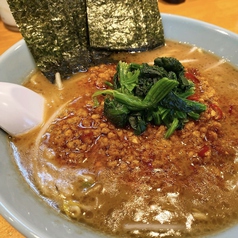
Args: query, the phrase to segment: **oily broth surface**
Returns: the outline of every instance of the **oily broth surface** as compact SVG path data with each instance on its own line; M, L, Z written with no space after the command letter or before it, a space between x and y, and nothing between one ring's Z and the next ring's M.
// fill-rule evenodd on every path
M197 68L204 79L208 81L215 91L205 84L200 85L201 90L209 90L209 95L203 98L207 103L212 102L218 104L224 114L225 118L221 120L212 119L208 120L209 113L203 115L200 123L190 122L182 132L178 132L168 140L163 140L164 127L157 128L149 127L147 132L140 137L135 137L131 131L123 130L115 130L114 126L108 124L103 116L99 116L102 108L94 109L91 95L95 90L104 88L103 78L112 77L115 69L113 66L107 67L101 67L84 74L79 74L64 82L64 90L58 90L37 72L25 85L42 94L47 98L46 124L28 134L11 140L12 148L16 147L18 151L17 159L21 165L20 169L27 180L41 195L49 200L51 205L79 221L84 222L103 232L117 236L128 237L194 237L218 232L236 223L238 218L237 171L236 151L238 146L236 140L237 136L238 96L237 89L238 72L228 64L220 62L216 57L186 45L167 41L166 47L154 51L136 55L118 55L114 57L131 62L152 62L157 56L172 56L182 61L186 67ZM197 155L203 144L210 145L212 153L201 158ZM117 160L113 160L116 150ZM66 105L65 110L59 110ZM90 121L86 120L90 114ZM83 134L77 135L81 130ZM117 140L121 144L115 144Z

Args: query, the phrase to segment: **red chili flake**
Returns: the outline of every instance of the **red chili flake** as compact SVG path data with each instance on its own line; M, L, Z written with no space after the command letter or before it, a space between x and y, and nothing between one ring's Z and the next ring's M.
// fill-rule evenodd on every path
M94 137L94 136L93 132L90 132L86 134L80 136L80 140L84 143L88 143L88 141L92 141Z
M211 108L215 111L217 116L216 115L215 119L219 120L223 118L223 113L221 109L218 105L214 104L210 104L210 108Z
M153 160L151 157L150 160L146 162L144 160L143 163L145 166L148 172L149 170L150 172L154 169L153 164Z
M188 71L194 75L196 76L200 76L200 73L198 69L196 68L189 68Z
M200 75L199 71L197 70L199 69L192 68L188 68L186 72L185 73L185 77L190 80L194 83L196 84L200 83L200 80L196 77Z
M194 101L199 101L200 97L200 96L196 91L195 93L187 98L188 99Z
M207 145L204 145L200 150L198 153L198 156L201 157L205 157L206 151L207 153L210 149L211 148Z
M230 105L229 108L228 113L231 115L233 111L233 105Z

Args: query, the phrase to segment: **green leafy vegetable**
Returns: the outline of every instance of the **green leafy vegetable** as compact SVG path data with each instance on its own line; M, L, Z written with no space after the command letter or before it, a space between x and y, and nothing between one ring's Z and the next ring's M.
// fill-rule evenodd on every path
M101 90L94 93L93 98L95 98L100 95L105 95L104 106L104 114L115 126L123 128L129 125L133 128L136 135L143 133L146 130L148 122L157 125L165 125L168 129L163 137L168 138L173 134L175 130L183 128L186 122L188 122L190 118L195 120L199 119L201 113L206 110L206 105L187 99L187 97L192 95L195 91L194 84L185 77L185 71L183 66L177 59L169 57L163 57L161 58L156 58L152 66L145 63L142 64L119 62L117 66L117 71L113 79L112 89Z
M107 98L105 100L105 115L108 119L108 120L112 121L120 128L124 128L126 125L128 121L128 116L130 111L127 106L114 100L109 100L111 99Z
M134 111L147 110L154 107L157 103L165 97L172 89L178 85L178 82L166 78L162 78L162 79L158 81L153 85L144 99L142 99L138 96L134 96L132 92L130 93L121 92L121 90L120 89L116 90L110 89L106 90L98 91L93 95L94 97L100 95L100 94L113 96L114 100L125 105L130 111Z

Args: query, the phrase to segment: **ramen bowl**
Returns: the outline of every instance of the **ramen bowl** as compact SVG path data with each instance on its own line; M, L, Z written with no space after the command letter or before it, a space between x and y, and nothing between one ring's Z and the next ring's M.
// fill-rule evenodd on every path
M0 185L1 189L0 198L0 213L7 221L24 235L29 238L34 237L39 237L50 238L55 237L60 238L75 237L93 238L106 237L106 236L86 227L86 226L70 221L62 215L52 209L38 196L29 187L21 174L25 171L19 171L19 167L13 159L8 142L6 133L0 130ZM173 40L178 42L187 43L201 48L229 61L236 67L238 66L238 35L216 26L192 19L166 14L162 14L163 21L166 39ZM30 73L34 71L36 66L24 40L21 40L4 53L0 58L0 81L16 83L21 84L27 77ZM226 237L233 238L237 237L238 231L238 225L232 228L214 235L214 237L224 238Z

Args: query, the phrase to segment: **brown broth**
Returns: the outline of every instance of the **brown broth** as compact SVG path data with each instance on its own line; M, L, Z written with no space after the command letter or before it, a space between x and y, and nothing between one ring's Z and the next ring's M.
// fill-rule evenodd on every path
M152 62L154 58L164 56L173 56L180 60L186 68L195 68L199 70L201 83L200 90L203 95L201 100L208 105L213 104L219 105L223 113L222 118L217 119L213 114L219 113L213 108L204 113L199 122L189 122L182 131L178 131L168 140L163 139L164 127L156 128L152 126L140 137L134 136L131 130L115 129L102 115L102 107L94 109L91 95L95 90L104 88L103 82L107 79L112 77L115 70L115 66L91 68L88 73L80 73L63 82L64 90L58 90L56 86L50 83L38 72L26 81L25 85L35 91L43 94L47 100L47 107L45 123L35 130L11 140L11 147L19 153L14 153L23 175L30 184L42 197L47 199L52 207L61 211L73 219L87 224L97 230L118 237L198 237L217 233L238 223L238 193L237 184L238 160L237 155L238 139L238 70L222 60L197 48L175 42L167 41L166 46L156 50L139 54L118 54L113 57L130 62ZM210 150L201 152L207 146Z

